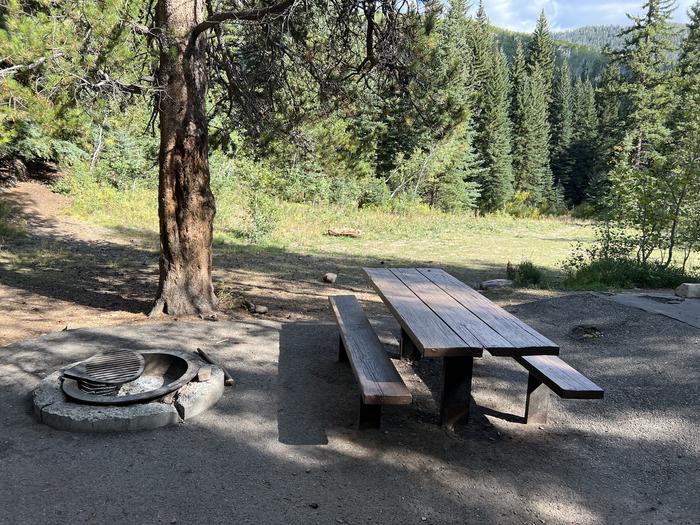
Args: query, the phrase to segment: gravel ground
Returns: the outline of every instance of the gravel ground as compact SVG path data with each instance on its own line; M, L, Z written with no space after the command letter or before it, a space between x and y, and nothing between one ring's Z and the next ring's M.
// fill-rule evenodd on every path
M336 328L327 322L238 322L145 324L64 331L2 348L0 401L0 523L320 523L606 523L698 523L700 516L700 441L698 425L700 330L675 321L584 294L539 301L509 308L562 346L562 357L607 390L603 401L552 400L549 422L542 426L522 424L527 374L511 359L486 357L475 364L473 419L455 435L448 435L435 426L439 361L397 364L415 399L412 406L385 408L382 431L355 431L358 400L353 377L348 367L334 362L337 340ZM90 355L95 345L165 346L191 350L200 345L222 360L238 381L214 408L183 425L145 432L100 435L60 433L36 422L31 412L30 391L39 380L59 366ZM579 325L593 325L602 336L578 340L571 331ZM385 316L373 319L387 338L397 329Z

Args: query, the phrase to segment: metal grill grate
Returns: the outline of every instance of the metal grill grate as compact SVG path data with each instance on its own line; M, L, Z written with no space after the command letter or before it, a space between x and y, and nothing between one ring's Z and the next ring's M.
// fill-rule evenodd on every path
M144 372L144 359L141 354L127 350L117 350L96 355L64 371L63 376L77 380L80 388L87 392L98 395L115 395L122 384L135 380Z

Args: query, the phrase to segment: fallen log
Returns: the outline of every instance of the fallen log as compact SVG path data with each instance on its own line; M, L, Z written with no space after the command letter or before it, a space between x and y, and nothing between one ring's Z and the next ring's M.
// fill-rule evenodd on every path
M342 229L330 229L327 231L327 235L337 237L350 237L355 238L363 236L363 231L359 229L340 228Z

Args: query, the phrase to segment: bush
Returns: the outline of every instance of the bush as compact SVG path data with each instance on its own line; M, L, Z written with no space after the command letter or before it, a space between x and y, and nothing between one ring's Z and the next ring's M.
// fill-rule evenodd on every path
M280 211L275 200L263 193L258 191L251 191L247 203L249 218L249 224L247 228L244 232L244 237L250 242L254 244L260 243L268 238L274 231L280 219Z
M507 273L507 278L513 281L516 286L525 287L541 287L546 286L546 277L543 271L535 266L534 264L528 261L525 261L516 266L513 266L508 262L506 273Z
M588 261L582 265L564 281L566 286L575 289L644 288L674 288L685 282L700 280L700 276L687 273L681 268L672 266L666 267L659 264L643 264L631 259L601 259L592 261Z
M359 208L373 206L380 207L386 205L390 199L391 195L388 187L384 180L374 177L363 180L361 185L362 191L358 204Z
M542 215L542 211L537 207L530 204L530 194L527 192L517 192L513 197L506 205L505 209L506 213L516 218L522 218L539 219Z
M593 246L586 249L579 243L569 258L561 265L567 275L564 285L574 289L607 289L644 288L674 288L683 283L699 280L699 276L673 265L664 265L657 262L642 262L633 257L632 242L627 234L622 230L603 225L597 230L597 241Z

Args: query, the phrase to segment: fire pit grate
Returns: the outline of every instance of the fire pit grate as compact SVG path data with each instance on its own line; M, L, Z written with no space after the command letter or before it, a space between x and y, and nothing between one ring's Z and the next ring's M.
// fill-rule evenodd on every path
M115 395L123 384L137 379L144 372L145 362L141 354L127 350L118 350L99 354L68 369L63 372L64 377L75 379L80 389L90 394L106 396Z

